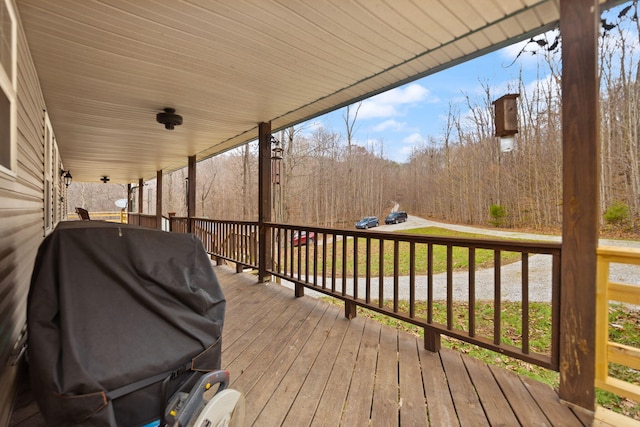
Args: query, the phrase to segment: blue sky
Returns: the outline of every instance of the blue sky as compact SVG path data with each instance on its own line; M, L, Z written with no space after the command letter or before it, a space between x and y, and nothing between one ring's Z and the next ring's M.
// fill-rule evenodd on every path
M499 93L496 98L506 93L511 83L517 82L521 67L525 83L532 83L541 76L537 74L537 61L542 59L537 55L524 54L513 64L515 58L525 44L522 43L503 49L370 98L364 101L358 113L355 129L355 143L382 152L385 158L400 162L406 162L413 147L425 144L430 137L436 138L443 133L446 123L446 117L450 103L454 103L460 114L464 115L466 108L464 98L468 96L480 104L483 94L483 85L488 85L493 93ZM344 117L345 109L341 109L316 119L314 125L345 135Z
M544 73L548 68L542 55L532 55L533 44L527 45L523 54L518 57L519 53L527 43L521 42L416 81L365 100L360 108L355 128L355 143L373 150L378 153L382 152L384 157L399 162L406 162L414 147L425 144L431 138L440 139L446 124L446 115L452 103L463 117L467 109L464 99L467 95L474 104L483 104L483 86L488 86L496 98L513 91L522 71L523 82L529 87L546 80ZM341 109L314 120L307 128L311 129L318 126L343 135L346 135L344 120L345 109ZM604 13L608 20L612 20L627 3ZM555 39L557 32L550 32L546 34L550 44ZM555 55L561 55L559 49Z

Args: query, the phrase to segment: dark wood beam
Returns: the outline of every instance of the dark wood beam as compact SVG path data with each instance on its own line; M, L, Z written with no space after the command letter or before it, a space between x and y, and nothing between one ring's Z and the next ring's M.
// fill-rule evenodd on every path
M271 123L265 123L259 123L259 177L258 192L259 214L258 218L259 236L258 282L265 282L270 280L270 275L267 274L267 267L271 261L270 247L270 234L265 223L271 221L272 217L271 206L272 206L271 183Z
M141 214L143 213L143 201L144 193L143 195L144 185L144 180L141 178L139 178L138 185L138 213Z
M162 170L157 170L156 197L156 223L157 229L162 229L162 220L163 186L163 174Z
M597 54L599 10L598 0L560 0L560 29L562 37L562 120L563 154L563 229L562 233L560 341L560 399L590 410L594 410L596 270L596 251L599 233L599 131Z
M192 218L194 218L196 214L196 185L197 181L196 172L196 156L188 156L188 180L187 203L188 231L188 232L192 232Z

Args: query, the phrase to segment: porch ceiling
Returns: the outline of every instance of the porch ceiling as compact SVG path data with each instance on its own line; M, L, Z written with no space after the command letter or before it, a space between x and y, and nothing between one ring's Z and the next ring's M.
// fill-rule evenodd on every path
M98 182L100 175L110 175L112 182L128 182L155 177L157 169L170 170L184 166L191 154L200 159L225 151L257 138L257 123L271 121L273 130L294 124L440 70L540 32L556 24L559 16L559 0L430 0L324 1L133 0L15 0L42 86L47 107L65 168L71 169L75 181ZM155 120L155 114L170 106L184 117L184 124L169 132Z

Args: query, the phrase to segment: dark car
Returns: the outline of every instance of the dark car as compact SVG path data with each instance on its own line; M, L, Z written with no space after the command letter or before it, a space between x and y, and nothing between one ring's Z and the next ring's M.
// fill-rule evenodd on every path
M313 242L315 235L313 232L308 233L308 235L306 231L301 231L300 233L296 232L294 232L292 240L293 244L293 246L302 246Z
M396 211L388 215L385 219L385 224L396 224L398 223L407 221L408 216L406 212L404 211Z
M367 229L371 227L375 227L379 225L379 221L377 217L373 216L367 216L362 219L356 223L356 228L361 229Z

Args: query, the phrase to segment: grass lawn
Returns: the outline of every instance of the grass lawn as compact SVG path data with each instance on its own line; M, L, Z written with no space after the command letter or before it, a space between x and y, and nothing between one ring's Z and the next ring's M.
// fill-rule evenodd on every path
M402 231L402 233L418 235L428 235L442 237L487 238L483 235L457 232L451 230L434 227L422 228ZM410 268L410 243L400 241L398 249L398 275L405 276L409 274ZM447 246L433 245L433 274L445 272L447 268ZM463 270L468 268L469 262L469 252L467 248L453 246L452 251L452 266L454 270ZM385 241L383 249L383 275L390 276L394 274L394 256L395 252L393 242ZM370 274L377 277L380 273L380 239L371 239L371 244L369 260ZM415 244L415 250L416 274L426 274L428 261L428 244ZM494 250L478 249L475 253L476 268L487 268L493 266L494 258ZM364 276L367 266L366 238L357 238L358 251L357 262L359 276ZM347 252L346 277L353 277L356 261L353 256L355 239L346 239L346 254ZM343 242L335 243L336 256L335 263L336 277L343 277ZM503 265L521 260L521 254L516 252L501 252L501 261ZM326 265L330 266L333 262L333 243L326 244L327 261ZM305 250L301 247L301 264L305 264ZM294 259L294 271L297 267L297 255ZM313 257L313 249L311 245L309 257ZM330 276L332 272L328 270L324 272L326 276ZM503 240L514 240L512 239L499 239Z

